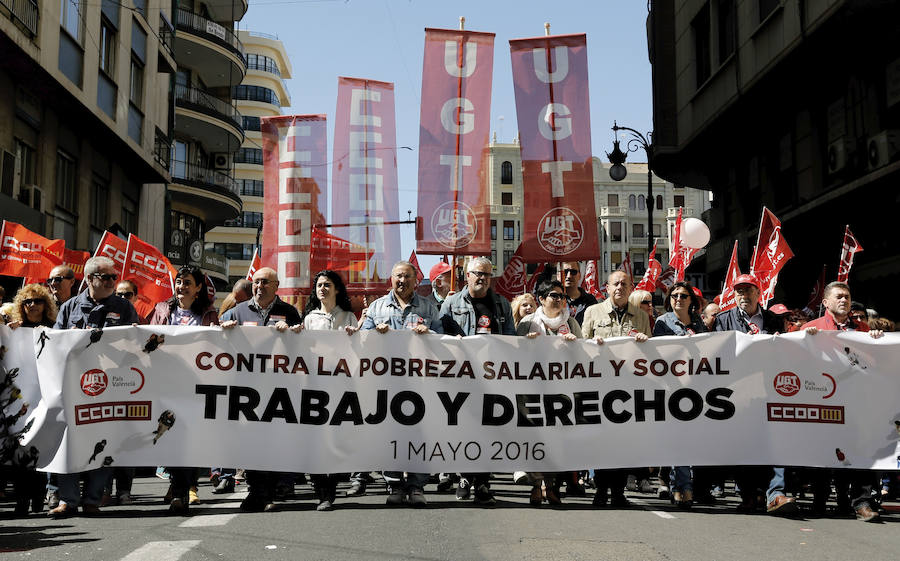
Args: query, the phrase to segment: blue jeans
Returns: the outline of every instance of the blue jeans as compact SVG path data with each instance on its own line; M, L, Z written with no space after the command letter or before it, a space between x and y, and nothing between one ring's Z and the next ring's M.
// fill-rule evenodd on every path
M58 475L58 486L61 501L71 506L78 506L83 501L79 486L81 476L85 477L84 492L84 504L93 505L100 505L104 488L109 479L113 468L106 467L80 473Z
M391 490L398 489L409 492L414 489L423 489L427 483L430 475L426 473L408 473L404 482L403 479L403 473L394 471L384 471L383 476L388 486Z
M685 492L686 491L693 491L693 485L690 466L675 466L671 472L672 484L673 491Z

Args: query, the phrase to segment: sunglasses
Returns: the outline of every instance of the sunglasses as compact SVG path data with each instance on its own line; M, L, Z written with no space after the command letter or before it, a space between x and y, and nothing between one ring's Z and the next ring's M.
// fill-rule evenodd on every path
M547 294L547 297L557 301L561 300L565 297L562 293L556 292L551 292Z
M579 269L572 268L568 268L563 270L564 275L577 275L580 273Z
M47 284L55 284L60 283L64 280L69 280L74 279L74 276L54 276L56 277L51 277L47 279Z
M691 297L687 294L681 293L671 294L671 299L678 300L686 300L690 298Z
M114 281L118 279L118 274L100 273L93 273L91 276L94 278L99 279L106 282L110 281Z
M468 271L468 273L474 275L478 278L483 278L491 275L490 274L490 273L482 271Z
M130 291L125 291L127 292L117 292L116 295L123 298L128 299L132 298L134 296L134 292Z
M652 305L652 300L645 300L641 301L642 306L643 305Z
M43 304L46 302L42 299L30 298L32 299L26 299L23 301L23 305L26 306L31 306L39 304Z
M263 278L259 278L261 279L254 279L251 284L265 286L273 282L269 279Z

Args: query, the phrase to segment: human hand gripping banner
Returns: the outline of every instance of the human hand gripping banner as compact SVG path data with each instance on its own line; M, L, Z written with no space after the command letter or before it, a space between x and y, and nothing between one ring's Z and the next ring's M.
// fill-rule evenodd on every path
M546 262L595 259L599 254L594 199L586 38L584 34L511 40L510 45L518 124L520 133L524 188L524 222L522 230L523 255L530 262Z
M718 333L675 338L656 338L640 345L629 338L607 340L603 345L545 337L475 336L461 339L404 332L326 332L278 333L266 327L172 328L166 325L110 328L93 344L89 332L21 328L12 332L0 326L4 346L11 349L3 359L5 415L20 411L23 398L32 405L12 427L31 425L26 434L5 439L4 450L13 448L39 468L64 474L106 465L239 465L249 468L316 473L384 469L424 472L459 471L553 471L645 465L789 465L897 469L900 379L889 368L900 347L900 336L890 334L878 340L856 333L757 335ZM23 389L15 399L7 390L11 384Z

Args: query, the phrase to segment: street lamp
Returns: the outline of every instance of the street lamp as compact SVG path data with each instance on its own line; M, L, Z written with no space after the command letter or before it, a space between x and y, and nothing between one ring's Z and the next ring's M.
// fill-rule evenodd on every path
M648 212L647 235L647 266L649 266L649 258L652 251L654 238L652 234L653 228L653 215L654 201L652 193L652 132L645 135L632 128L620 126L614 121L613 129L615 137L612 152L606 154L612 166L609 170L610 178L615 181L621 181L627 176L627 169L623 166L628 154L641 148L646 152L648 168L647 179L647 196L646 203ZM619 130L627 131L628 135L626 142L626 152L621 150L617 134Z

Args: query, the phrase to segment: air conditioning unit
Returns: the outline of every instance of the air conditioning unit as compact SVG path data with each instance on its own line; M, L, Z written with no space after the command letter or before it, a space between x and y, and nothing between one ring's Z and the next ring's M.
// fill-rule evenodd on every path
M868 170L874 170L882 167L890 163L895 159L900 151L900 131L896 130L884 130L869 138L867 142L868 166Z
M215 170L227 170L231 169L231 155L228 153L212 153L213 166Z
M845 137L841 137L828 146L827 157L828 170L829 174L834 174L842 171L848 168L852 156L855 151L855 144L849 139Z

